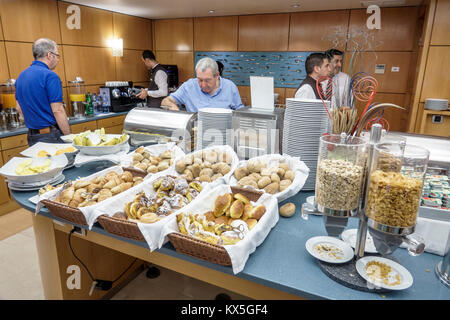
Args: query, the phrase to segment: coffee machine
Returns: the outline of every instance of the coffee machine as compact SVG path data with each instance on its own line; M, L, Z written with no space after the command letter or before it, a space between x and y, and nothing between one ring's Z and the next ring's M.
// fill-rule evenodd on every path
M133 81L109 81L104 84L106 85L100 87L100 94L104 103L108 105L111 112L121 112L128 111L134 108L139 103L144 101L136 97L136 94L140 92L143 87L137 86L133 87Z

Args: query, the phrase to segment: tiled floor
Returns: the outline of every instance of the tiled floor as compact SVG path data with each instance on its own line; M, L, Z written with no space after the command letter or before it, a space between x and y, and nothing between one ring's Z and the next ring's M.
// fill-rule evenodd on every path
M45 299L41 282L38 258L33 228L28 228L0 240L0 300L20 299L29 300ZM248 298L208 284L198 280L190 278L164 268L160 268L160 276L154 279L146 278L146 271L143 272L114 296L112 300L155 299L174 299L178 300L205 299L213 299L220 293L228 294L233 299L248 299ZM5 227L3 223L13 221L26 223L30 217L19 210L19 213L15 212L16 216L20 213L21 217L0 217L0 230Z

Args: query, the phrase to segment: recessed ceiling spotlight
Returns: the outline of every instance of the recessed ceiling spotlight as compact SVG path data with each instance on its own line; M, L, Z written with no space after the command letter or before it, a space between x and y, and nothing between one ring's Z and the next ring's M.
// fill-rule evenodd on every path
M208 13L210 14L212 14L216 11L214 10L209 10Z
M293 8L297 8L301 5L297 4L294 4L290 6Z

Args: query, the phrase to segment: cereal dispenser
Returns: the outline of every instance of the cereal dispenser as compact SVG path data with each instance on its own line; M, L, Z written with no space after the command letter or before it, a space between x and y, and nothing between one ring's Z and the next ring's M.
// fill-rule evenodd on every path
M5 115L6 125L7 130L11 130L19 127L21 123L20 124L19 114L16 108L15 89L15 79L10 79L5 83L0 86L0 103L2 106L2 119Z
M413 255L420 254L424 249L424 245L418 241L408 236L414 232L429 155L429 151L420 147L401 143L381 143L374 146L372 163L369 169L365 213L370 233L373 237L376 248L382 254L391 254L403 242L407 242L409 253Z
M348 217L356 215L359 206L366 158L366 143L362 138L348 136L344 133L340 135L330 135L322 136L320 140L315 191L315 197L318 211L322 213L325 221L325 226L329 235L338 236L346 226L348 221Z

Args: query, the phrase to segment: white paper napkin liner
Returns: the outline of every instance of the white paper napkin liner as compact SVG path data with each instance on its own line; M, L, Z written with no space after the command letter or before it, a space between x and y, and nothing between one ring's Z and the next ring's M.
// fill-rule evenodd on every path
M446 221L430 219L421 217L418 217L416 222L415 231L412 235L412 237L419 236L423 238L425 245L425 251L431 253L439 255L444 256L449 249L450 245L450 222ZM407 248L406 244L402 243L400 247L403 248Z
M254 252L258 246L262 243L269 233L279 220L278 205L276 198L269 194L262 194L257 202L250 202L254 206L262 204L266 207L266 212L251 231L240 241L236 244L223 246L229 255L232 263L232 268L235 275L243 270L250 254ZM180 212L199 214L204 213L213 209L215 200L219 195L232 192L230 185L219 185L208 192L202 193L192 202L193 206L189 208L184 208ZM175 218L170 220L164 227L160 237L165 238L169 233L179 232L178 226Z
M231 155L232 159L232 163L230 165L231 169L229 173L222 177L217 179L214 181L208 184L208 188L212 188L219 185L224 184L228 184L232 175L237 167L239 163L239 159L233 148L227 145L220 146L212 146L199 150L197 150L179 157L175 159L171 168L176 172L175 167L176 163L180 160L187 156L188 156L204 151L202 152L208 151L217 150L221 152L226 152Z
M168 142L170 143L160 144L156 144L143 147L153 156L157 156L166 151L171 150L174 154L173 159L180 157L185 155L184 151L178 146L173 142ZM132 167L133 157L135 153L135 151L132 152L127 154L121 155L120 160L120 164L125 167Z
M291 185L287 188L281 192L275 193L274 195L277 199L279 203L293 196L299 192L304 186L309 174L310 170L304 162L300 160L300 157L292 157L286 154L282 155L278 154L268 154L260 156L251 158L250 160L259 160L267 163L267 167L277 167L281 160L285 159L284 163L287 163L289 167L295 174L294 179ZM229 184L233 186L237 186L238 182L233 173L230 179ZM237 168L241 167L246 166L249 160L243 160L239 162ZM255 190L252 186L245 186L247 188ZM255 189L259 191L265 191L262 189Z
M114 163L119 164L122 156L127 154L130 150L130 146L127 142L121 149L118 153L103 155L87 155L80 152L76 155L74 163L75 167L79 167L84 164L86 163L99 161L106 160L110 161Z

